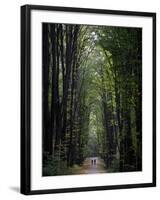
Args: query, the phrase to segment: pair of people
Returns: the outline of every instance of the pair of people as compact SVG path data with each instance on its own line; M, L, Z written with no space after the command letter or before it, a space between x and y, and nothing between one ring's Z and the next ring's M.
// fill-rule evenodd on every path
M92 165L96 165L96 159L91 159L91 163Z

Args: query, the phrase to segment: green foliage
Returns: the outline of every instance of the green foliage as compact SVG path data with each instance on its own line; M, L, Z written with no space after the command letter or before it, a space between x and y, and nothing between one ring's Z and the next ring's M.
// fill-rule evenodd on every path
M47 99L49 111L47 114L48 118L48 122L44 125L44 138L46 139L45 146L49 147L51 156L44 159L43 166L43 175L46 176L68 174L73 173L73 168L77 169L83 162L86 156L99 156L104 159L108 172L141 170L142 166L142 103L142 30L139 28L75 25L59 24L50 24L48 33L50 61L49 63L48 82Z
M107 172L111 173L115 172L119 172L119 161L120 163L119 159L113 159L113 160L110 166L109 167L108 169L107 167Z
M67 166L67 165L66 161L60 160L59 160L58 156L54 156L54 158L51 157L53 156L49 156L45 162L43 164L43 176L50 176L61 175L65 175L70 174L70 170Z

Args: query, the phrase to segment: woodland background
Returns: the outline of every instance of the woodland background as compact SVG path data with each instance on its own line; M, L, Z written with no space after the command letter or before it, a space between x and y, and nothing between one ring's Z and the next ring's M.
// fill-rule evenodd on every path
M142 28L113 27L80 25L58 24L51 24L43 23L43 92L42 96L43 100L43 175L51 175L72 174L76 165L81 166L87 157L90 158L95 156L104 160L105 166L108 172L141 171L142 167Z

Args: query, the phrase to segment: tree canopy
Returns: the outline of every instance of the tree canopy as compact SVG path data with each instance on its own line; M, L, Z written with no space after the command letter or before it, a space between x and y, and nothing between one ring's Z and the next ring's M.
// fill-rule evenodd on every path
M72 170L75 165L81 166L86 158L97 156L104 160L105 166L108 172L119 172L138 171L142 170L142 28L98 26L63 24L53 24L43 23L43 101L43 168L42 172L43 176L52 175L72 174Z

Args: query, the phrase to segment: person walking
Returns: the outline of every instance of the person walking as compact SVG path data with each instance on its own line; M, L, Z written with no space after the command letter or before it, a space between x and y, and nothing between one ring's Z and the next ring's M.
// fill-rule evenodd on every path
M91 165L93 165L93 159L91 159Z

